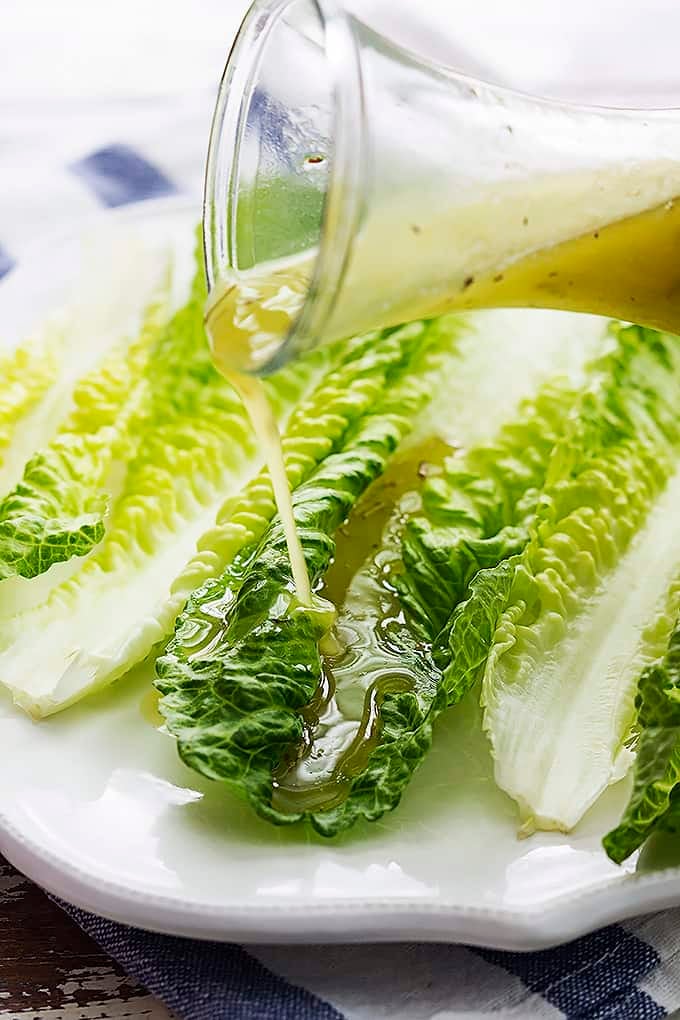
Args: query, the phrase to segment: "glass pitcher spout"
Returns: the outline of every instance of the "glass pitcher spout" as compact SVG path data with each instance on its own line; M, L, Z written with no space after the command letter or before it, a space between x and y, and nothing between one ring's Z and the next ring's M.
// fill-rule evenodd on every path
M204 245L209 292L208 331L229 339L221 355L236 370L265 374L315 344L449 311L496 306L532 306L596 312L680 332L680 110L634 111L581 107L521 95L426 61L384 38L328 0L256 0L246 17L226 64L211 131L204 198Z

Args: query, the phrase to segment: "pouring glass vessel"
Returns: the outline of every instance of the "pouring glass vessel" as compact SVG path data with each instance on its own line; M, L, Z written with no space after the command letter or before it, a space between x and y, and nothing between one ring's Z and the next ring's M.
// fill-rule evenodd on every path
M584 107L539 99L488 84L424 60L387 40L328 0L254 0L233 46L221 84L210 137L204 200L204 244L209 296L207 319L230 344L223 354L233 369L264 375L315 344L453 310L499 306L533 306L596 312L680 332L680 201L680 110L637 111Z

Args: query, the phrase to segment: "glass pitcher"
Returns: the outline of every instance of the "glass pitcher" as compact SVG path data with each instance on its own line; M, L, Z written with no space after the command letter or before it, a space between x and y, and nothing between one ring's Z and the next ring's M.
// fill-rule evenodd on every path
M256 0L244 21L227 62L212 125L204 196L204 246L210 296L207 314L230 322L232 368L264 375L315 344L453 310L497 306L535 306L594 312L680 331L680 112L671 110L631 111L577 106L535 98L485 83L425 60L390 42L329 0Z

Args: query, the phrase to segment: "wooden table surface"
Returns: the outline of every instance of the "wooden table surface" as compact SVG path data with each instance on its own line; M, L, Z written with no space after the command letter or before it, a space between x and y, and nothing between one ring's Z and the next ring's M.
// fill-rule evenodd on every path
M169 1020L171 1014L150 994L125 975L118 965L42 892L0 857L0 1018L23 1020L90 1020L111 1018L133 1020Z

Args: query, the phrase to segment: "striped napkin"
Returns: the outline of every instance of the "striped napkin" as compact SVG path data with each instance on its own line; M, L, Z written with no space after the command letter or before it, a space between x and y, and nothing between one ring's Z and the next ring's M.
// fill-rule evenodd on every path
M162 1000L180 1020L442 1020L493 1016L589 1018L593 1020L646 1020L666 1016L680 1006L680 911L676 910L606 928L555 949L531 953L515 953L445 945L409 944L357 946L247 946L201 942L150 933L102 919L62 902L62 907L136 979ZM33 96L8 89L7 76L12 68L12 12L25 21L26 39L16 38L16 49L41 42L30 21L31 2L8 0L3 10L3 41L8 45L0 70L0 276L9 273L41 236L69 226L98 207L111 208L178 193L199 196L206 136L213 96L211 88L175 89L171 97L147 88L105 104L92 94L75 102L71 95L47 108ZM163 6L167 34L186 16L186 5L170 0ZM53 7L65 24L70 13L85 17L89 9L83 0L66 0ZM134 6L142 28L135 38L142 48L145 6L122 0L116 15ZM227 4L205 1L215 19ZM241 0L230 9L229 25L239 18ZM507 6L488 2L480 8L507 12ZM557 11L557 5L541 1L540 12ZM432 0L440 19L449 6ZM219 67L206 71L213 83ZM501 79L503 67L488 75ZM48 8L41 4L41 17L49 17ZM654 1L656 15L664 4Z
M106 920L62 903L69 915L133 977L164 1002L180 1020L440 1020L515 1017L527 1020L564 1017L577 1020L655 1020L669 1015L680 1006L680 910L674 910L620 925L612 925L559 947L532 953L518 953L442 944L306 946L240 946L154 934Z

